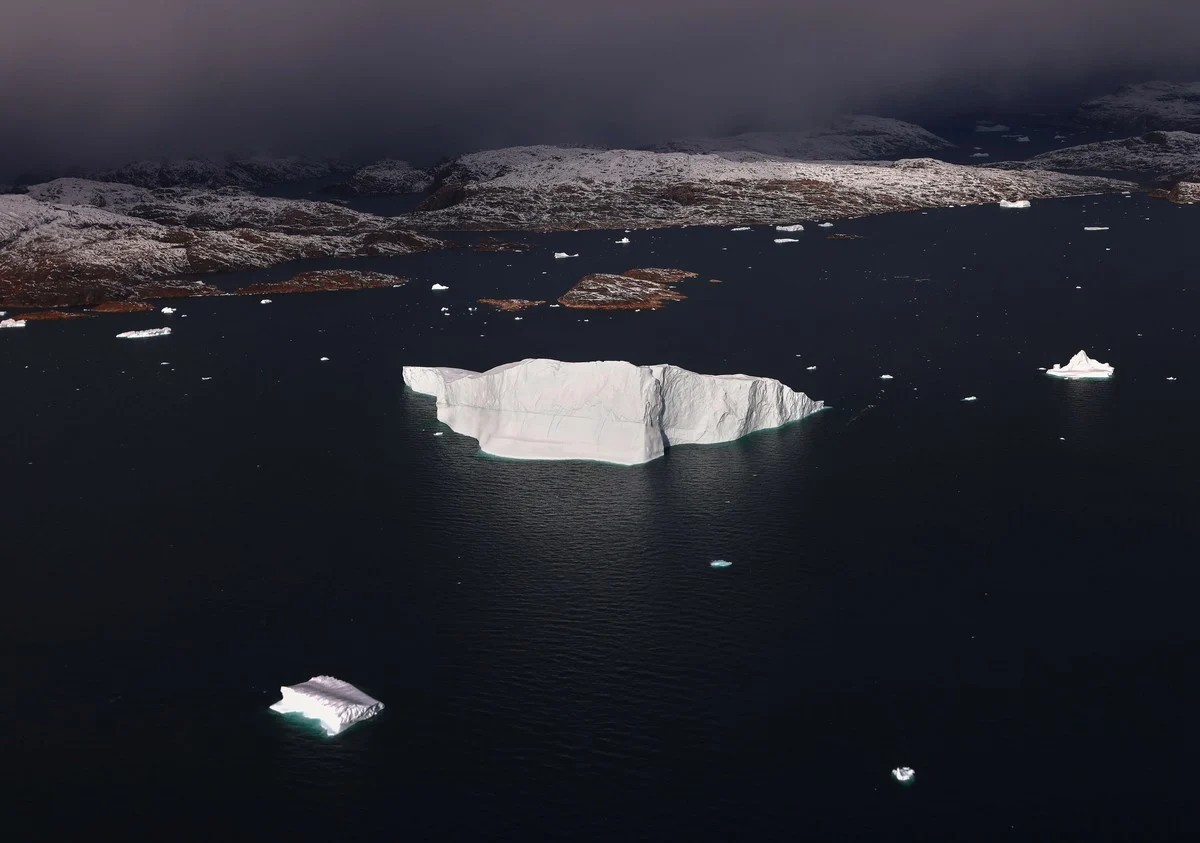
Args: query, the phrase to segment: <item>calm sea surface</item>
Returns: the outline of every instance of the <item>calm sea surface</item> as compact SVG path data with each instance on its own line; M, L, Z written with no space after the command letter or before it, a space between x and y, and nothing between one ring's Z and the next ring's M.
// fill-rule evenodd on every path
M637 232L585 232L523 238L540 248L524 254L445 253L309 265L390 270L412 278L406 287L361 293L185 300L174 317L137 313L0 332L0 529L6 650L0 734L7 824L23 839L126 835L139 838L422 839L1155 839L1200 830L1193 789L1200 660L1197 560L1200 208L1121 196L1037 203L1027 212L985 207L887 216L809 229L782 246L771 229ZM646 467L496 461L437 423L432 400L402 388L405 363L484 368L529 356L669 362L703 372L772 375L834 407L801 423L723 446L678 448ZM468 312L480 296L555 298L585 272L677 266L703 275L681 287L690 298L659 312ZM268 710L279 688L324 672L349 680L386 703L385 713L334 738ZM1037 371L1082 349L1117 368L1111 382L1058 382ZM168 324L173 336L139 343L113 339L119 331ZM287 277L296 266L220 279L223 284ZM903 788L888 775L899 764L916 768L915 784Z

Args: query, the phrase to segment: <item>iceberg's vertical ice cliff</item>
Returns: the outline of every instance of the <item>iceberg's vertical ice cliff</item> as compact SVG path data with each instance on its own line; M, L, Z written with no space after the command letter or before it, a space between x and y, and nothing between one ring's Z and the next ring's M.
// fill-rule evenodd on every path
M305 682L292 686L281 686L282 699L269 707L279 713L299 713L306 717L318 720L329 735L336 734L350 725L373 716L383 709L383 704L345 681L329 676L316 676Z
M404 366L404 382L415 391L436 396L438 418L455 431L477 439L484 453L522 459L589 459L628 465L645 463L661 456L668 445L717 443L734 440L755 431L785 425L823 409L823 404L772 379L739 375L700 375L672 365L638 366L621 361L566 362L544 359L528 359L479 373L460 369Z

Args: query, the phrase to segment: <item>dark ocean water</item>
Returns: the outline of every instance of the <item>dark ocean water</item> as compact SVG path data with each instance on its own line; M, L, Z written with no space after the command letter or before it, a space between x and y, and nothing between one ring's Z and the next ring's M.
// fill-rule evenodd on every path
M21 838L226 838L252 833L295 839L782 839L803 840L1160 839L1200 830L1193 790L1200 659L1196 549L1200 209L1131 197L1037 202L1031 210L955 209L838 223L864 240L831 241L815 226L781 247L768 229L640 232L532 236L545 249L516 255L457 252L351 263L411 276L407 287L360 293L183 301L170 338L126 343L116 332L167 324L157 313L40 324L0 334L0 543L5 575L3 719L6 818ZM482 368L528 356L670 362L701 371L773 375L834 407L802 423L723 446L678 448L643 468L482 458L470 439L439 431L432 400L403 391L400 368L409 363ZM649 265L696 269L686 300L657 313L586 313L542 307L523 318L465 310L480 296L556 297L584 273ZM323 672L349 680L386 703L385 713L334 738L268 710L279 688ZM1118 368L1112 382L1060 383L1037 371L1082 349ZM890 780L898 764L917 769L911 788ZM288 276L288 266L221 282Z

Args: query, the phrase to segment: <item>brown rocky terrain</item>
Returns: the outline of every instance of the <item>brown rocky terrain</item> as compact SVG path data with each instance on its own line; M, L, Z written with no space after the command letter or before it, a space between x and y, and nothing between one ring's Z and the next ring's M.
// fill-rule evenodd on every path
M482 304L488 305L501 312L520 312L538 306L545 304L545 300L509 299L503 299L484 298L477 300Z
M639 309L658 309L671 301L684 301L687 297L671 286L683 280L698 277L696 273L675 269L643 268L629 270L621 274L592 274L583 277L566 293L557 300L564 306L579 309L624 310Z
M395 287L408 283L406 278L382 273L351 270L315 270L298 274L284 281L258 283L235 290L236 295L288 294L375 289Z

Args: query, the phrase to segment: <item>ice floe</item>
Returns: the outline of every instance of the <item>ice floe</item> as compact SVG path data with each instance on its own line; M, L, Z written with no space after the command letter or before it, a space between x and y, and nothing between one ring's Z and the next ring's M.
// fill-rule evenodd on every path
M1074 379L1102 379L1111 377L1114 372L1114 366L1094 360L1087 355L1085 351L1079 350L1066 365L1055 364L1050 368L1046 370L1046 374L1061 378Z
M327 734L334 735L351 725L374 716L384 709L384 705L347 682L330 676L316 676L305 682L290 686L281 686L282 699L269 707L273 710L282 713L297 713L320 722Z
M559 259L572 258L579 257L579 253L571 254L564 252L555 252L553 256L555 259Z
M710 562L710 567L715 568L725 568L729 567L733 564L726 560L721 559L717 559Z
M170 335L172 333L172 329L168 327L138 330L129 331L117 334L116 338L135 339L151 338Z
M268 298L265 298L259 301L261 305L266 305L272 303L272 300Z
M794 238L775 238L773 242L779 244L792 243L799 242L799 240Z
M738 375L705 376L670 365L637 366L623 361L565 362L543 359L528 359L479 373L458 369L406 366L403 371L404 382L415 391L436 396L438 419L455 431L478 439L480 450L493 455L521 459L589 459L628 465L640 464L658 458L669 445L726 443L756 431L782 426L823 409L823 404L772 379Z
M166 315L170 315L176 313L176 308L170 307L163 307L160 312Z
M0 329L7 329L24 328L27 324L26 320L14 319L6 319L0 320Z
M731 231L737 232L750 230L751 226L739 226L731 228Z
M628 244L632 241L628 237L624 237L614 242L620 244Z
M439 283L434 283L431 287L431 291L442 291L450 289L447 285L443 285Z
M776 225L774 230L785 232L793 232L804 231L804 226L800 224L796 224L792 225Z
M1030 208L1031 204L1029 200L1016 200L1012 201L1008 200L999 200L999 207L1013 209L1023 209Z
M977 396L967 396L962 399L963 402L973 402L977 400Z
M898 767L891 771L892 776L899 782L904 783L912 781L915 776L915 771L909 767Z
M1106 226L1084 226L1084 231L1106 231L1110 228Z

